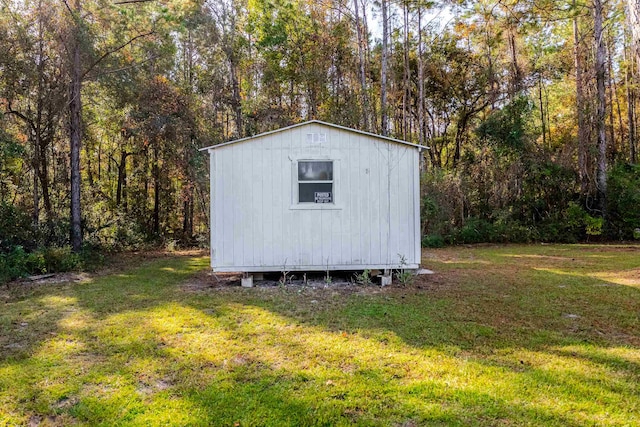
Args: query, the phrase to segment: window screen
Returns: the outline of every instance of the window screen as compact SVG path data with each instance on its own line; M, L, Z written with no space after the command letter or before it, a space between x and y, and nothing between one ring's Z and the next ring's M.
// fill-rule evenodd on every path
M298 171L299 203L334 203L333 188L333 161L298 161Z

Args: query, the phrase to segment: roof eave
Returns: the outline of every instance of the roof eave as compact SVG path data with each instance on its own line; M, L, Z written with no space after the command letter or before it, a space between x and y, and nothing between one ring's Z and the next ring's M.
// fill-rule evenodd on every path
M316 123L335 128L368 136L384 140L414 147L423 150L421 149L429 150L430 147L401 140L351 128L318 120L312 120L304 122L298 123L289 126L242 138L206 147L201 148L197 151L209 151L229 145L234 144L284 131L309 124Z

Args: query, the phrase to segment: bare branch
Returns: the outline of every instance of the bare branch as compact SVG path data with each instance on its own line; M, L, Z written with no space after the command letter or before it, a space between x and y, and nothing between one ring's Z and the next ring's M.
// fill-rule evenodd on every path
M152 61L160 57L160 55L155 55L147 59L128 66L115 69L109 70L104 71L93 77L98 77L110 74L112 74L132 69L139 67L145 63Z
M74 15L74 13L67 1L68 0L62 0L64 5L65 5L67 9L72 16Z
M127 4L142 3L153 2L157 0L123 0L121 1L114 2L114 4L118 5L123 4Z
M27 117L27 116L20 112L12 109L10 102L7 102L6 107L4 114L7 115L11 114L23 120L29 127L33 132L37 132L36 128L32 120Z
M152 29L151 31L137 35L121 45L107 51L101 56L92 64L88 67L86 71L82 74L81 79L84 79L88 73L92 71L99 63L110 55L118 51L131 44L136 40L140 38L146 37L155 33Z

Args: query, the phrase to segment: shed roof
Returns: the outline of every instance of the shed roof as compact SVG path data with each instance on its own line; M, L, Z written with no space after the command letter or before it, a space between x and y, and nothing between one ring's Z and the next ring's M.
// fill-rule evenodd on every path
M229 145L239 143L284 131L311 124L318 124L371 137L377 138L391 142L398 143L414 147L420 149L429 149L429 147L422 145L412 143L402 140L384 136L368 132L342 126L318 120L310 120L274 130L251 136L230 141L202 148L198 151L212 150Z

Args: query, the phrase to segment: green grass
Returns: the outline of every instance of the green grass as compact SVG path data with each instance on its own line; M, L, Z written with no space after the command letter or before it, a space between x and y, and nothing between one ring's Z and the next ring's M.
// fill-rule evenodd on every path
M215 281L205 274L208 258L177 255L158 259L130 260L132 266L79 283L23 287L14 283L0 292L0 425L219 425L223 426L302 425L490 425L625 426L640 425L640 246L531 245L460 247L424 251L423 264L438 274L421 277L409 286L313 289L297 287L244 288L215 286Z

